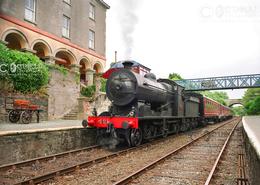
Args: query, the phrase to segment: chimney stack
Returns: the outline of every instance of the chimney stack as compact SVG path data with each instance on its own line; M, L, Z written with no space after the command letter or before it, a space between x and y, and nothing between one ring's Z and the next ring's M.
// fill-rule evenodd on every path
M115 51L115 62L117 62L117 51Z

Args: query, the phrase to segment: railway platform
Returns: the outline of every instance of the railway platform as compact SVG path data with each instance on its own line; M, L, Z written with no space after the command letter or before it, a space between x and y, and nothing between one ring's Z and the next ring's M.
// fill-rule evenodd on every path
M250 184L260 184L260 178L259 174L260 168L260 116L246 116L242 118L243 125L245 138L245 142L246 154L248 159L249 171L249 175L251 180Z
M90 146L95 144L96 133L95 129L87 128L83 128L81 124L82 120L54 120L52 121L43 121L39 123L22 124L8 123L0 123L0 166L6 164L26 160L33 158L41 157L58 153L64 152L68 150L72 150Z
M260 116L246 116L242 118L243 122L243 125L245 132L246 133L250 143L253 147L259 159L260 159Z
M81 125L82 120L54 120L50 121L42 121L39 123L22 124L8 123L1 123L0 126L0 136L18 134L28 133L41 132L48 131L63 130L79 128L82 128L82 123Z

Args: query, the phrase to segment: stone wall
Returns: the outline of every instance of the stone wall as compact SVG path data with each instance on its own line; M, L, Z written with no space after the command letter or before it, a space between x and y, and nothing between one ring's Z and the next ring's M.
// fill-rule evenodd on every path
M78 73L70 71L67 71L65 74L57 69L53 68L54 69L50 69L50 79L47 90L48 96L42 97L32 94L28 95L9 93L5 94L0 92L0 122L8 122L8 114L5 109L5 101L11 102L15 99L25 99L29 100L34 104L39 105L44 110L40 115L40 120L53 120L62 118L74 109L79 110L78 119L86 119L87 115L91 115L91 113L94 107L96 108L98 113L108 110L110 103L105 93L98 92L95 96L95 98L80 97L80 85L78 81ZM95 82L98 85L97 89L100 89L100 83L96 79ZM34 115L32 122L36 122L36 115Z
M25 99L31 101L33 105L34 104L38 105L39 107L44 111L40 113L40 121L47 120L48 118L48 97L46 96L41 96L30 94L27 95L15 93L0 93L0 123L7 123L9 122L8 117L8 111L5 109L8 109L13 108L12 104L14 99ZM34 113L32 122L36 122L36 116Z
M245 141L245 145L246 155L248 163L249 178L249 183L253 185L257 185L260 184L260 178L259 174L260 170L260 158L258 157L255 149L250 142L248 137L245 131L243 133Z
M82 97L78 98L79 106L79 119L87 119L87 116L92 115L92 112L94 108L96 108L98 115L103 112L106 111L108 111L108 107L109 107L111 103L109 99L107 97L105 93L100 93L95 97L97 98L91 99L86 97Z
M66 114L71 111L74 107L78 106L78 98L80 94L80 87L77 77L78 74L74 72L67 71L66 75L55 69L51 69L50 71L51 75L48 87L48 92L49 98L48 105L49 103L48 112L48 116L49 120L52 120L61 118Z
M86 129L79 128L75 129L64 130L54 131L41 132L29 133L17 134L2 136L0 138L0 165L21 161L38 157L45 156L58 153L89 146L94 145L95 141L95 137L96 131L95 129Z

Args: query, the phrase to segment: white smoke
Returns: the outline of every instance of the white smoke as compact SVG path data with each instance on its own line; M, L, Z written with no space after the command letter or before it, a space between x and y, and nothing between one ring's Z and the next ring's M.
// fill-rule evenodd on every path
M136 11L140 2L140 0L121 0L119 1L118 14L118 19L120 26L121 32L121 36L124 47L124 57L125 59L129 59L130 58L132 54L132 50L134 45L134 39L133 34L135 30L136 26L138 22L138 16L136 15Z

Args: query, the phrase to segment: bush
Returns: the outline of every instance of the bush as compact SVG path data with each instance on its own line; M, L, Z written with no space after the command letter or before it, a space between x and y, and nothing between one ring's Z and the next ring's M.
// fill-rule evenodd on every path
M88 87L82 89L81 92L82 95L88 97L92 97L94 94L96 90L96 86L94 85L90 86L86 86Z
M245 107L247 115L260 115L260 96L258 96L246 103Z
M106 85L107 79L102 78L100 79L101 81L101 87L100 91L102 92L106 92Z
M33 92L38 90L42 87L48 84L49 74L48 69L42 61L36 56L30 53L26 53L14 50L7 49L7 47L0 43L0 79L12 83L14 89L23 93L28 92Z
M243 106L238 106L230 108L232 109L233 115L240 116L244 116L246 114L245 109Z
M49 70L57 70L65 76L69 75L68 74L68 69L63 66L58 65L46 64L46 66L47 66Z

